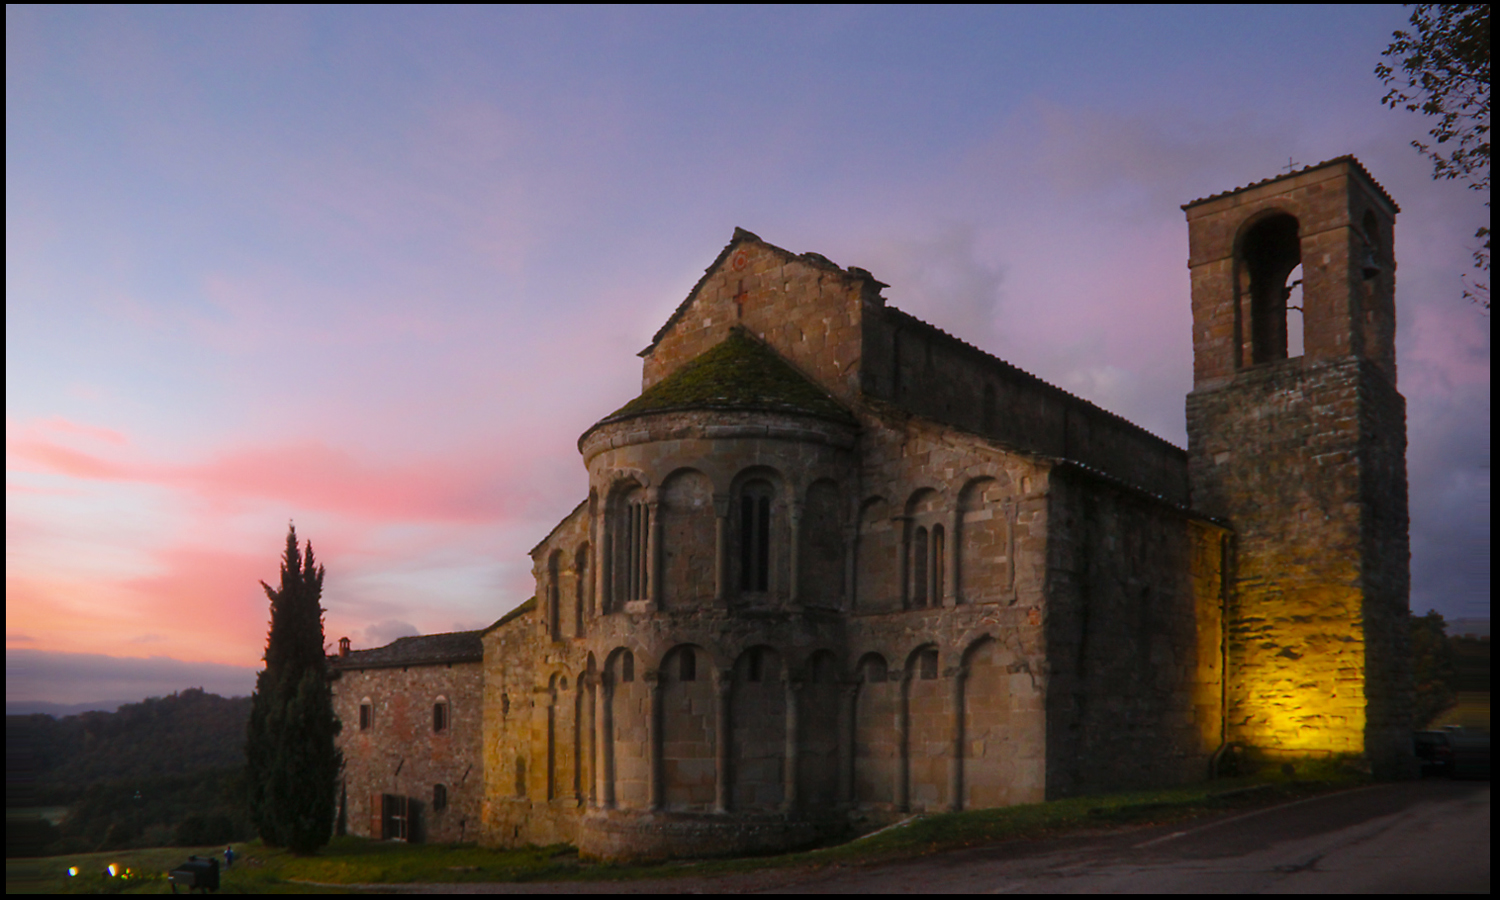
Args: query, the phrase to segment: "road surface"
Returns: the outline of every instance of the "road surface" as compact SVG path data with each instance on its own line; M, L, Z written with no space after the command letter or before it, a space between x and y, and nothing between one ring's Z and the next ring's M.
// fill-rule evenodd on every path
M1041 841L1011 841L889 864L786 869L712 878L688 877L624 882L365 886L376 891L451 893L1167 893L1396 893L1489 892L1490 824L1489 782L1430 780L1376 785L1246 812L1232 813L1176 825L1133 828Z

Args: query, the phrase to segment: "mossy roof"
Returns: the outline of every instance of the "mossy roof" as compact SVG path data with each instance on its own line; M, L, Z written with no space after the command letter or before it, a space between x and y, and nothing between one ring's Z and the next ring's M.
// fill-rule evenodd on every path
M742 410L802 414L853 425L856 421L850 412L821 388L768 347L738 328L734 328L723 341L683 365L677 370L604 419L599 424L660 412L696 409Z

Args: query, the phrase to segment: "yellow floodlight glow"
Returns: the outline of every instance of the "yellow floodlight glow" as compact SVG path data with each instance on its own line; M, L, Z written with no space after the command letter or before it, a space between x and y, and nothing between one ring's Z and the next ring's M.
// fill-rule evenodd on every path
M108 865L106 870L109 876L113 877L118 874L118 865L113 863Z

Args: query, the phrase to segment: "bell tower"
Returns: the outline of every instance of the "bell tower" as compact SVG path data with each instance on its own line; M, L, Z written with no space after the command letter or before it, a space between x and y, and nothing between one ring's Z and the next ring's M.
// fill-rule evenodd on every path
M1409 563L1405 404L1396 388L1393 226L1398 207L1355 158L1346 156L1188 204L1195 387L1187 399L1191 501L1197 511L1229 521L1235 535L1235 559L1228 603L1227 739L1262 757L1294 758L1361 753L1377 773L1394 776L1411 773L1408 625Z

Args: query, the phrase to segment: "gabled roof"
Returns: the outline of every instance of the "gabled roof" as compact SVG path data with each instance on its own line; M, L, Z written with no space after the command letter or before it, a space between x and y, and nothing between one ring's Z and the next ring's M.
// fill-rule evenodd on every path
M537 603L535 595L522 603L499 619L480 633L481 635L486 634L511 622L536 609Z
M400 638L384 647L352 651L346 656L331 657L330 662L340 670L470 662L479 662L483 660L482 632L477 630Z
M821 254L810 252L799 255L764 241L759 236L740 227L736 227L730 241L707 268L685 298L653 336L649 345L637 354L642 357L648 356L667 333L679 320L690 306L704 284L728 257L736 246L743 242L754 242L761 245L788 260L797 260L816 267L839 273L845 276L869 281L881 288L889 286L873 278L869 271L856 267L842 268Z
M1307 166L1294 172L1289 172L1246 185L1242 187L1224 191L1183 204L1181 208L1186 210L1194 206L1274 182L1294 177L1311 171L1343 162L1348 162L1363 175L1385 201L1389 203L1395 213L1400 213L1399 207L1389 194L1353 155L1345 155Z
M697 409L776 412L808 415L851 425L858 424L852 414L825 391L764 344L737 327L730 330L724 340L693 359L588 430L620 420L667 411Z

